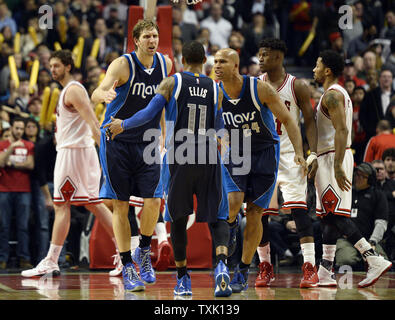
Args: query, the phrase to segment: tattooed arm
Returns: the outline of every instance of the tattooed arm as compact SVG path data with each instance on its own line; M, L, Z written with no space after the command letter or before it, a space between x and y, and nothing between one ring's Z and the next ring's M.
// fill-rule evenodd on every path
M346 191L350 190L352 184L347 178L342 166L347 145L347 141L348 131L346 124L346 119L344 102L344 98L343 94L338 91L332 90L328 90L324 95L322 101L322 105L327 111L331 119L331 121L335 129L335 152L334 165L335 177L339 186L341 190Z

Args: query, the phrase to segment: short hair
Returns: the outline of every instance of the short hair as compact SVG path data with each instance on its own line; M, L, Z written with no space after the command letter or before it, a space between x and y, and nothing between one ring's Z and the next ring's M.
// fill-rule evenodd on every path
M375 159L371 162L373 166L375 164L380 164L384 165L384 164L383 160L379 159Z
M148 30L152 29L156 29L159 34L159 28L157 24L153 21L149 19L144 19L137 22L132 31L132 34L133 38L137 38L138 39L144 30L148 29Z
M320 53L319 57L321 57L323 63L327 68L331 69L332 73L336 78L340 76L342 74L344 67L344 59L340 54L333 50L325 50Z
M356 86L353 91L354 94L356 90L362 90L365 94L366 92L366 91L364 87L362 86Z
M74 62L71 51L67 49L65 49L61 50L55 51L51 54L50 59L54 58L58 58L62 63L62 64L66 66L70 65L71 67L70 71L71 73L74 69Z
M395 159L395 148L389 148L385 150L384 151L382 155L382 159L384 162L386 158L389 157Z
M15 122L23 122L25 126L26 124L26 119L22 117L18 116L14 117L10 122L11 128Z
M182 50L182 55L187 63L190 64L202 64L204 61L205 55L205 51L203 45L198 41L194 40L187 43L183 45Z
M391 125L389 121L387 120L380 120L377 125L377 129L382 130L380 131L384 131L391 130Z
M273 50L277 50L283 52L284 54L284 56L287 52L287 47L284 41L276 38L265 38L267 39L263 39L260 43L260 48L269 48Z

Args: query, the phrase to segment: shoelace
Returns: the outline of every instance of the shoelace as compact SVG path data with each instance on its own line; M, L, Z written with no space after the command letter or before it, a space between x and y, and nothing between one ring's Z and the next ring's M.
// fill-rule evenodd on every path
M261 267L260 274L261 278L271 279L269 278L271 278L270 273L270 268L265 265Z
M114 258L113 264L117 266L118 268L118 266L121 261L120 255L118 254L116 254L111 257Z
M142 253L141 263L142 267L145 272L151 272L151 264L150 260L149 251Z
M304 271L307 271L307 277L305 277L306 281L307 279L310 280L314 275L314 269L312 268L306 268L308 267L304 268Z
M127 270L128 278L132 280L132 281L139 280L136 270L135 271L134 267L129 267L125 270Z

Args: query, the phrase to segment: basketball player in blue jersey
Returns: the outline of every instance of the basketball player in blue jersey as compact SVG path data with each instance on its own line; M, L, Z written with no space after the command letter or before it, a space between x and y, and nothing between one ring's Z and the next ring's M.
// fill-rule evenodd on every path
M227 296L231 295L229 271L226 266L227 250L227 244L229 240L229 230L227 222L229 212L227 194L223 187L223 168L217 147L216 132L223 128L222 111L221 107L222 93L215 81L201 74L203 65L206 60L204 48L200 42L193 41L184 45L182 50L184 71L162 81L156 95L147 107L127 120L113 119L112 123L106 125L110 132L112 139L132 127L142 126L162 112L165 106L166 126L167 130L166 147L167 151L162 169L162 174L167 201L165 219L171 221L171 236L177 273L177 284L174 289L174 295L191 295L191 280L187 270L186 250L187 242L187 233L186 229L188 217L193 211L193 194L197 196L197 205L196 222L209 222L213 231L213 239L216 250L217 264L215 270L215 296Z
M125 54L113 61L109 66L103 80L99 86L93 93L91 98L94 103L106 102L107 106L105 117L101 129L100 159L102 167L104 181L100 191L100 198L112 199L113 207L113 228L123 264L123 274L125 290L130 291L145 290L144 284L140 279L132 263L132 259L137 263L140 269L141 279L146 283L153 283L157 280L151 264L150 251L151 238L157 222L163 189L160 180L160 167L159 162L148 165L143 160L143 150L149 142L142 140L145 130L153 128L159 128L160 114L142 127L126 130L114 140L107 138L103 126L110 122L112 116L122 119L128 118L146 106L154 96L161 81L166 78L172 67L172 63L170 59L157 52L159 40L159 30L156 24L150 20L142 20L137 23L133 29L133 38L137 49L129 54ZM141 233L140 244L131 258L130 244L131 232L128 217L129 199L132 194L144 199L144 211L142 216L140 229Z
M240 150L231 150L231 157L229 164L225 164L226 168L225 176L229 202L229 223L231 227L236 223L236 217L243 203L247 202L246 216L247 220L245 228L241 261L235 270L230 286L235 293L248 289L248 269L262 237L262 228L261 217L264 209L268 207L275 186L279 160L279 138L275 129L273 115L282 122L289 134L295 153L294 161L303 167L306 173L307 167L303 155L302 140L300 130L274 88L266 82L259 81L255 78L239 75L239 57L237 52L229 48L219 50L214 57L214 70L216 79L221 80L221 87L224 93L224 97L222 102L224 123L226 129L233 132L237 131L242 146ZM233 155L238 153L251 158L251 168L248 174L235 174L236 167ZM244 150L243 137L251 139L251 150ZM237 145L232 141L234 135L230 134L230 141L231 149Z

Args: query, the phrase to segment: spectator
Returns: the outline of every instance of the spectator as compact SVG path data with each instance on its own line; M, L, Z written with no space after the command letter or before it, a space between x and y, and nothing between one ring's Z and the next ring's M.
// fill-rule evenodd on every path
M173 37L173 50L174 64L175 72L182 72L183 68L182 59L182 46L183 44L182 39Z
M337 32L332 32L329 36L330 44L331 44L330 48L338 53L343 57L345 58L346 56L343 46L343 40L342 36L340 32L336 31Z
M354 159L355 163L358 164L362 162L365 149L367 143L366 134L361 126L359 117L360 111L360 105L363 99L365 94L365 89L360 86L355 88L351 96L352 101L353 105L353 110L352 133L352 142L351 149L355 150Z
M347 53L348 49L348 48L351 41L359 37L363 34L363 27L362 20L364 8L363 9L363 5L359 0L358 2L353 4L352 7L352 11L353 15L352 24L353 28L349 29L342 30L343 37L344 43L344 48ZM353 58L349 56L348 56L348 58Z
M390 98L394 93L392 89L392 75L391 71L387 70L382 70L379 79L379 86L371 91L367 92L361 104L360 113L360 121L363 128L367 135L368 140L376 134L376 128L378 121L384 119L384 115L386 114L387 108L389 106Z
M103 11L103 17L106 21L110 16L110 11L112 10L116 10L118 14L118 19L124 23L127 19L128 6L123 3L119 0L109 0Z
M351 218L361 233L370 243L376 252L386 257L387 256L380 243L387 228L388 220L388 204L384 193L376 185L376 169L369 163L363 162L355 170L352 193L352 197ZM338 238L336 245L336 266L349 265L353 267L360 267L360 263L362 262L362 258L358 251L349 241L344 238Z
M9 127L8 129L4 129L1 134L1 138L0 141L2 141L9 140L11 136L11 130Z
M197 30L196 25L192 23L184 22L181 9L174 7L172 11L173 17L173 24L180 26L181 30L181 38L183 42L184 43L188 42L197 38Z
M25 121L21 118L14 118L11 127L11 139L0 142L0 166L1 170L0 181L0 206L2 209L1 216L0 239L0 268L5 270L9 256L9 243L12 218L14 217L16 221L17 239L18 241L16 253L19 259L20 268L27 268L31 267L30 261L28 224L29 220L31 197L30 176L29 172L34 168L34 161L33 156L34 144L28 141L22 139L25 127Z
M42 103L41 99L38 97L34 97L29 100L27 107L28 112L30 117L34 119L35 121L39 122L40 118L41 107Z
M392 40L393 39L395 39L395 12L394 10L390 10L385 14L385 18L387 22L387 26L382 29L380 34L380 38L384 38Z
M210 53L211 44L210 39L210 35L211 33L209 29L207 28L201 28L198 33L198 36L196 40L202 43L206 53L206 55ZM174 33L173 36L174 38Z
M10 71L8 61L7 64L1 69L0 74L0 95L6 95L9 89L10 81ZM15 64L17 68L18 75L20 78L24 77L28 78L29 77L28 73L24 70L23 65L23 59L21 53L17 53L13 55L15 60Z
M356 86L355 81L350 79L351 80L346 80L344 84L344 87L351 98L352 94L353 93Z
M377 71L377 57L375 52L370 50L365 51L362 56L363 58L363 71L358 74L359 78L366 80L367 76L367 74L371 71Z
M17 26L15 21L11 16L11 14L8 8L7 3L3 0L1 0L0 3L0 30L3 29L4 26L9 26L11 30L13 37L17 31Z
M28 103L30 99L29 86L29 78L25 77L23 77L19 79L19 87L17 88L15 87L15 83L12 79L10 82L10 95L8 101L8 105L14 108L17 113L24 112L28 112L27 107Z
M228 40L231 34L233 28L231 23L227 20L222 17L223 12L222 9L222 5L218 3L214 3L211 7L210 16L205 19L201 21L200 27L209 29L210 33L210 40L211 44L215 44L221 48L226 48L228 44Z
M107 27L104 18L100 18L95 21L94 30L94 38L99 38L100 40L100 45L99 52L97 58L98 61L100 65L103 64L105 57L109 52L113 51L117 51L118 45L115 39L111 36L108 33Z
M390 48L390 52L391 52L384 64L382 68L383 69L387 69L391 70L392 74L395 75L395 35L393 39L391 42Z
M343 74L339 79L339 84L343 86L346 80L353 80L355 83L356 87L362 86L366 84L366 81L357 77L357 71L354 65L354 62L350 59L346 59L345 61L345 65L344 69Z
M386 177L391 180L395 180L395 148L390 148L388 149L387 149L383 152L382 159L385 165Z
M364 162L371 162L375 160L381 159L384 151L389 148L395 148L395 137L392 131L389 120L379 120L378 124L376 129L377 135L371 138L368 143L365 151L364 158Z
M389 256L390 260L395 260L395 181L391 180L386 177L386 172L384 163L381 159L379 160L373 160L372 165L376 169L377 185L378 188L383 191L387 199L389 209L389 213L388 224L387 230L384 236L385 244L384 248Z
M347 51L347 58L351 58L355 56L360 54L367 49L368 49L370 42L376 38L377 34L377 29L375 25L368 19L362 21L363 27L363 33L362 35L357 37L350 41Z

